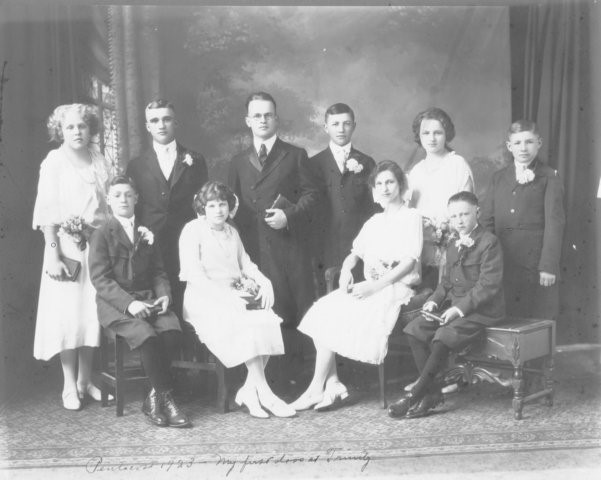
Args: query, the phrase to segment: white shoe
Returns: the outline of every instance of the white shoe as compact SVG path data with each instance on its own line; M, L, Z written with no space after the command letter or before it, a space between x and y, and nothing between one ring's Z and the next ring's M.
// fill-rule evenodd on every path
M86 395L90 397L94 400L100 402L102 398L101 395L101 390L93 384L89 383L83 390L78 385L78 395L81 401L84 399ZM114 400L114 396L109 393L108 396L108 400L110 401Z
M70 390L66 391L63 391L62 396L63 407L68 410L76 411L81 409L81 403L79 399L77 390Z
M269 414L262 409L256 394L256 390L242 387L237 393L235 399L235 403L240 407L244 406L248 411L251 416L258 418L269 418Z
M262 407L263 407L269 411L275 416L285 418L296 416L296 410L292 406L287 404L273 393L265 395L265 394L258 393L259 401Z
M322 401L314 406L314 410L319 411L325 411L335 409L341 407L344 402L342 402L350 396L346 387L346 386L339 381L335 381L327 384L325 390Z
M311 408L322 401L324 396L323 392L316 394L311 394L306 391L296 400L289 405L296 411L300 411L307 410Z

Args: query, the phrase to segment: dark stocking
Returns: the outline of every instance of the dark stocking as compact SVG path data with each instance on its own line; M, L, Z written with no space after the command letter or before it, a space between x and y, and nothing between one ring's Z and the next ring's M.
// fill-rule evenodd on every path
M423 370L430 355L430 351L429 346L425 343L419 340L411 335L407 335L407 339L412 352L413 358L417 368L420 375Z
M153 388L158 392L170 391L172 387L172 381L169 369L166 363L162 347L157 337L150 337L138 348L143 366Z
M416 385L412 388L412 393L417 396L421 396L426 393L432 388L435 377L442 371L446 364L450 349L440 341L435 341L432 345L432 351L425 364Z

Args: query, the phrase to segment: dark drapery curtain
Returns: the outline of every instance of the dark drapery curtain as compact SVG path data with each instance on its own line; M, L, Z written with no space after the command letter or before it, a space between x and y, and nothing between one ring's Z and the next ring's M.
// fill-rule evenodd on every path
M11 381L32 381L31 371L41 375L40 363L34 360L32 354L37 297L42 264L43 241L41 233L32 231L31 221L40 163L52 146L48 141L46 120L53 109L60 104L89 100L85 79L86 73L94 73L101 78L108 78L108 66L103 34L104 17L101 12L85 6L68 6L9 2L0 6L0 258L0 394L9 394Z
M595 174L598 160L593 154L591 122L592 116L590 70L590 6L587 2L573 1L514 7L510 11L512 74L512 113L514 119L527 118L538 122L543 139L542 157L559 172L564 184L567 221L562 254L562 274L560 283L561 309L558 325L558 343L600 343L599 328L600 305L597 284L599 267L596 244L600 239L595 197L599 179Z

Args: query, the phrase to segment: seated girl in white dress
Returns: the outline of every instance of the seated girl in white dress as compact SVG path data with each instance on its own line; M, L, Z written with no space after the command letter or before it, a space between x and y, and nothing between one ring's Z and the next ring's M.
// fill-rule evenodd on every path
M380 364L386 356L388 337L396 322L401 306L407 304L415 292L411 287L420 283L422 238L422 219L419 212L404 205L403 194L407 186L406 176L395 162L385 161L378 164L370 176L370 183L375 199L385 211L373 215L364 225L353 243L352 251L345 259L342 265L338 289L317 301L309 310L297 329L313 338L316 349L316 358L314 376L306 391L291 405L295 410L304 410L313 407L318 411L331 408L348 397L348 391L338 378L335 361L336 353L352 359L373 364ZM365 280L354 285L351 271L359 259L363 259Z
M280 327L282 320L272 310L274 296L271 281L262 274L246 253L237 230L225 222L235 214L237 199L231 190L224 184L212 181L205 184L194 198L194 206L199 217L186 224L182 231L179 242L180 268L180 280L187 282L183 304L183 315L185 320L194 326L199 338L228 369L245 362L248 372L246 380L234 399L239 406L244 405L253 417L268 418L269 414L264 409L279 417L289 417L297 414L292 408L274 394L266 381L264 369L270 356L285 354Z

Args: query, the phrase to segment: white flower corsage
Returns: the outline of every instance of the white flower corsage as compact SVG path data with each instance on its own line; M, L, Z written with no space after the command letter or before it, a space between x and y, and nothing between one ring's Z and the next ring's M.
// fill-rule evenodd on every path
M364 168L362 164L358 162L355 158L349 158L348 160L347 158L345 165L347 170L353 173L357 174L361 172Z
M455 246L460 250L464 248L467 249L472 248L475 242L471 237L467 236L460 236L460 238L455 242Z
M137 230L140 235L138 244L140 242L145 242L149 245L153 245L154 241L154 235L148 228L143 226L139 226Z
M520 171L516 171L516 179L519 184L526 184L531 182L534 180L535 176L534 172L531 169L527 168Z
M187 153L182 161L185 164L189 166L192 166L193 164L193 159L189 153Z

